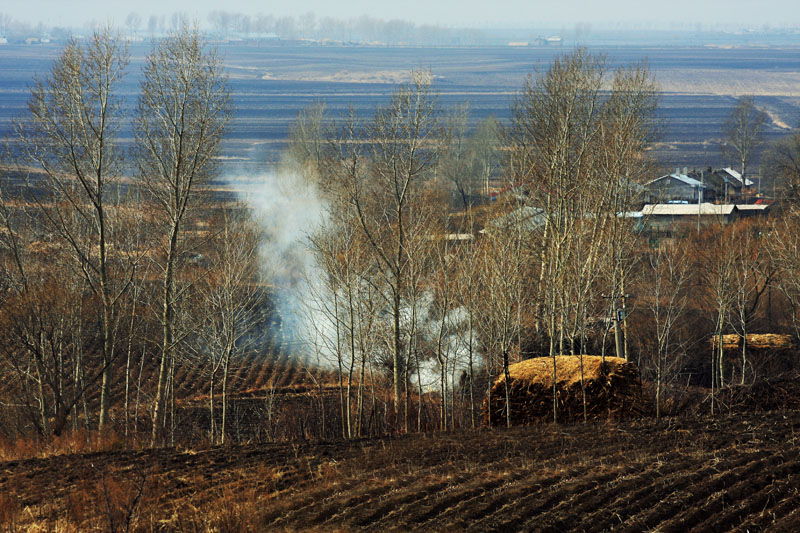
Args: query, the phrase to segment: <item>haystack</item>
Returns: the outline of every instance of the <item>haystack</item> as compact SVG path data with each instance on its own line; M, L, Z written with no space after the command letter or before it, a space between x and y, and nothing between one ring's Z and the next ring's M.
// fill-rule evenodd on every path
M643 396L640 378L636 365L615 357L606 357L604 363L600 356L583 355L583 372L586 395L587 419L592 420L611 418L616 419L640 416L650 411L649 406ZM541 357L523 361L509 367L511 418L514 425L553 421L553 358ZM556 389L559 422L583 420L583 405L581 385L581 356L556 356ZM492 387L491 396L491 407L485 400L483 407L484 423L488 424L490 406L492 426L505 424L506 407L504 378L502 374Z
M770 350L791 349L793 346L793 339L791 335L779 334L749 334L746 336L747 342L747 347L756 350ZM742 341L742 337L738 334L727 334L722 336L723 350L732 350L741 349ZM712 335L709 340L712 348L717 347L718 335Z
M800 372L800 352L793 336L782 334L748 334L746 338L746 352L747 364L746 373L749 378L775 378ZM735 381L741 377L742 352L743 338L737 334L723 335L722 341L725 365ZM712 350L716 350L718 345L718 337L715 335L709 338L709 346Z

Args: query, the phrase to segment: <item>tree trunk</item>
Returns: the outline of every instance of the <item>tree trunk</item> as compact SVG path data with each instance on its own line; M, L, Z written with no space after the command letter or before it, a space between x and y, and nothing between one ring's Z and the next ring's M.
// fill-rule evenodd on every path
M166 381L168 365L170 365L172 356L174 310L173 305L173 283L175 255L177 250L178 226L176 223L171 229L169 245L167 253L165 274L162 295L162 342L158 376L153 408L151 445L155 446L161 442L159 435L159 426L162 422L162 411L165 395Z
M215 382L214 376L215 372L213 368L212 369L210 379L209 403L210 417L210 440L212 445L216 444L216 434L215 411L215 398L214 394L215 390L214 386Z
M471 427L474 429L476 427L475 412L474 389L474 379L473 356L473 322L472 324L473 316L471 312L469 314L469 319L468 348L468 374L469 390L470 412Z
M351 395L352 380L355 363L355 359L356 355L355 350L356 346L355 329L356 329L354 303L352 291L352 287L348 287L349 303L350 327L349 333L350 347L350 358L348 372L348 377L346 391L346 402L345 411L346 415L347 437L353 439Z
M359 379L357 395L357 424L356 433L358 437L363 437L363 417L364 395L365 372L366 360L366 355L362 349L359 373Z
M746 326L745 321L743 321L742 346L741 352L742 356L741 381L741 385L745 385L745 379L747 360L747 330Z
M345 406L343 380L343 361L341 337L341 322L339 314L339 297L334 286L334 314L336 325L335 324L336 344L337 371L341 429L342 438L347 438L347 429L345 421Z
M440 431L446 431L447 427L446 414L446 404L447 400L446 387L446 370L440 358L440 394L441 398L440 407Z
M659 419L660 417L660 403L661 393L662 379L661 360L661 356L659 353L659 361L657 369L656 384L656 418Z
M421 371L419 359L419 354L415 345L414 354L415 358L415 362L417 369L418 389L419 393L419 397L417 413L417 431L422 433L422 429L421 425L422 423L423 401L423 393L421 381Z
M224 362L223 367L222 399L222 415L220 431L220 444L226 444L227 425L228 389L229 371L230 355L228 354Z
M579 357L580 359L580 376L581 384L582 400L583 414L584 422L587 422L588 418L587 409L586 392L584 378L584 364L583 353L581 353Z
M400 286L394 288L393 301L393 350L392 354L394 418L396 425L399 421L398 418L400 414L401 382L400 381L401 376L400 363L400 355L402 351L400 321L401 307ZM398 284L400 280L396 280Z
M125 373L124 400L124 412L125 434L126 438L128 436L129 428L129 416L130 370L132 347L135 311L136 305L136 297L134 294L134 300L132 305L130 326L128 336L126 360Z
M504 347L503 352L503 361L504 383L504 388L506 407L506 423L508 428L512 427L511 416L510 387L509 362L508 348Z

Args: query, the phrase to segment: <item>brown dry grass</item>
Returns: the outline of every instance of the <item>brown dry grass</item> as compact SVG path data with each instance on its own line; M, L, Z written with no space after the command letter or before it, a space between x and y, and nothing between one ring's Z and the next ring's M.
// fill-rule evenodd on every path
M0 461L10 461L35 458L44 458L63 455L110 451L125 449L138 449L139 447L135 441L127 439L113 431L99 432L90 432L80 429L76 431L68 431L59 436L39 437L21 437L14 439L0 439Z
M518 380L523 382L540 384L552 387L553 358L548 357L541 357L526 360L509 366L509 376L512 381ZM556 372L558 385L568 387L581 382L581 356L562 355L556 357ZM583 376L585 381L601 378L601 365L604 359L600 356L583 355ZM612 357L605 357L607 375L613 374L628 362L622 358ZM497 382L501 384L505 378L502 374Z

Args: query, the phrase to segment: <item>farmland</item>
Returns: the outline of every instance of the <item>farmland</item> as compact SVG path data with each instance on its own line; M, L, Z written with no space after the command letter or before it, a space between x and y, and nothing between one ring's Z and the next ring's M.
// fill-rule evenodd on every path
M162 44L179 53L152 57L138 89L143 48L132 48L132 75L111 92L129 112L138 93L138 109L119 118L123 154L114 168L97 167L97 193L84 185L81 200L59 201L77 182L49 159L80 169L85 148L20 152L6 182L20 197L2 197L0 333L0 522L9 529L82 530L631 530L793 530L797 518L798 324L800 266L797 262L800 176L789 173L779 216L675 231L669 243L659 243L619 217L639 205L629 186L654 172L646 153L655 151L662 166L715 163L720 126L737 96L751 91L767 112L767 140L789 130L795 120L798 61L790 49L614 49L608 69L648 56L663 93L656 107L656 85L641 70L619 70L611 87L602 76L604 58L579 49L545 72L556 51L540 49L434 49L224 45L234 110L228 108L228 82L215 58L186 78L214 91L156 90L179 69L157 59L199 50L170 38ZM239 176L254 183L277 158L292 130L282 171L321 193L323 201L282 203L267 193L247 207L217 201ZM0 67L7 66L2 126L24 107L26 82L45 70L55 48L0 49ZM492 114L508 120L515 92L538 61L544 68L508 130L482 123L465 150L444 117L458 102L472 102L463 131ZM300 108L323 99L334 117L352 103L354 110L354 137L303 139L298 130L314 131L313 109L288 126ZM34 129L17 137L24 148L45 137L62 146L42 117L81 118L40 98L42 114L30 113ZM216 126L206 135L187 135L181 120L157 120L161 109L192 109ZM491 176L499 174L524 191L486 202ZM495 224L536 209L547 217L546 233L519 223ZM475 429L482 403L489 422L505 419L507 427ZM183 165L184 139L197 139L194 163ZM23 180L34 166L43 168L40 192ZM417 72L409 88L396 88L418 66L431 67L433 77ZM469 198L480 195L483 219L472 219ZM314 210L328 211L320 223L297 217ZM130 172L116 191L101 185ZM259 202L274 214L263 221L254 210ZM52 81L53 94L78 94ZM291 246L304 246L310 257L295 257ZM307 292L284 290L305 280ZM652 129L661 130L658 144L650 144Z
M492 115L504 120L510 116L510 107L526 76L547 63L566 49L493 47L481 48L404 48L225 44L220 46L230 78L236 113L235 124L225 146L225 174L240 176L260 172L265 164L275 163L288 135L289 125L299 110L323 100L333 116L343 113L352 105L359 117L369 118L377 104L386 102L399 83L407 80L410 69L429 67L435 76L441 104L446 108L465 102L470 103L470 125ZM737 96L752 94L769 113L772 120L765 132L766 139L775 139L796 125L800 114L799 63L795 48L658 47L630 46L591 50L607 54L610 69L646 59L662 89L658 114L665 126L654 150L665 167L718 165L720 129ZM22 115L33 75L44 75L60 48L60 44L33 46L0 46L0 136L10 132L12 118ZM134 45L122 96L130 110L147 45Z
M155 449L139 451L113 451L0 463L0 491L5 522L23 529L36 525L50 529L109 529L110 520L121 526L127 514L135 530L166 529L275 530L449 530L498 531L519 530L720 531L797 530L800 480L796 441L800 414L772 412L760 415L725 415L715 419L705 417L482 430L364 440L348 443L304 443L238 446L206 449Z

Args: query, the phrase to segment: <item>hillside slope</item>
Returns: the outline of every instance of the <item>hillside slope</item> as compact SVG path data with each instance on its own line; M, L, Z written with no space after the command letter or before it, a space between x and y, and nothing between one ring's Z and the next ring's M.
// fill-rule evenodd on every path
M166 449L109 452L0 463L0 518L22 529L37 524L48 528L104 530L124 525L129 515L133 529L220 530L437 530L504 531L520 529L594 531L615 529L623 531L750 530L793 531L800 525L800 459L795 434L800 425L800 412L774 412L756 416L730 416L717 418L544 426L368 440L350 443L286 444L217 448L199 451Z

